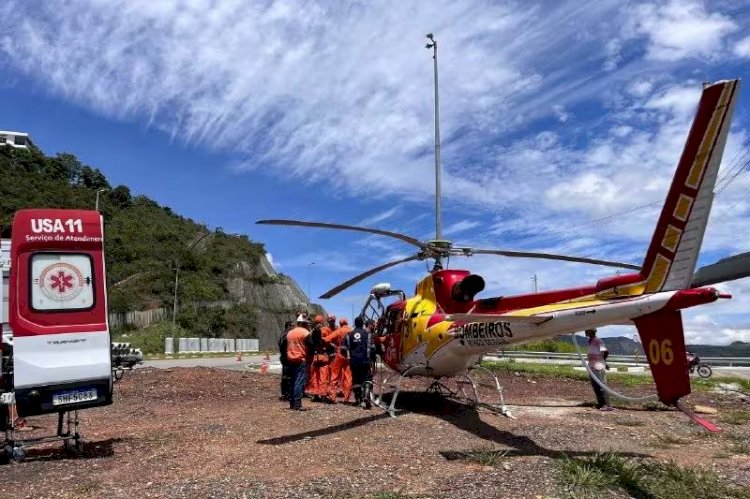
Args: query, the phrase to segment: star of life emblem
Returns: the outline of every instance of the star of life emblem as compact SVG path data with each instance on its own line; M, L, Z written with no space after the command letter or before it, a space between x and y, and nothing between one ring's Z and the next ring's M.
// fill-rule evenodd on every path
M57 301L68 301L77 297L83 289L84 285L84 278L79 269L69 263L58 262L45 267L42 271L39 278L39 285L43 294L49 299Z

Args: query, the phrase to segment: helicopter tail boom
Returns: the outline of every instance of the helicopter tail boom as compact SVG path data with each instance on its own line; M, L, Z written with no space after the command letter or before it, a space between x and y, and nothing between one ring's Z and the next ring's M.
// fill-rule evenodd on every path
M714 196L713 192L730 126L731 119L739 88L739 80L724 80L705 86L681 157L640 273L645 282L644 293L689 289L701 246Z

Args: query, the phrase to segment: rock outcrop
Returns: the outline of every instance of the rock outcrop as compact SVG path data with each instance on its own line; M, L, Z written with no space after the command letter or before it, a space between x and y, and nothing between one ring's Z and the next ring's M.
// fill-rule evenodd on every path
M287 320L294 320L298 312L305 311L313 315L326 313L321 305L310 303L309 299L292 278L276 273L273 267L265 256L261 256L258 263L254 266L244 262L237 263L227 283L227 289L232 301L236 303L245 303L253 307L256 312L257 332L261 350L272 350L276 348L278 339Z

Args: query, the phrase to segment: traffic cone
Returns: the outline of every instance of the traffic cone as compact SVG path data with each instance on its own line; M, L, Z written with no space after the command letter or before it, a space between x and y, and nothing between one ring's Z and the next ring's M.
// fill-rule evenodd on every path
M270 358L268 353L266 353L260 367L260 373L265 375L268 371L270 362Z

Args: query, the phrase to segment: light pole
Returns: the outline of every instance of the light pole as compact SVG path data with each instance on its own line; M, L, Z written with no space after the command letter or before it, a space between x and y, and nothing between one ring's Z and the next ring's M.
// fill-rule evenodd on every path
M435 110L435 167L436 199L435 206L436 214L436 240L442 240L441 211L441 178L440 155L440 140L439 117L438 73L437 52L437 42L431 32L425 36L431 41L425 45L427 49L433 49L434 73L434 88Z
M312 304L312 298L310 294L311 273L311 266L315 264L315 262L310 262L307 266L307 294L308 298Z
M99 197L100 193L104 192L108 190L108 188L102 188L96 191L95 211L99 211Z
M173 317L172 319L173 331L176 325L177 304L178 292L178 278L180 265L180 261L178 257L175 261L175 283L174 288L173 311ZM201 234L195 239L187 246L187 251L191 250L196 244L204 238L209 235L209 231Z

